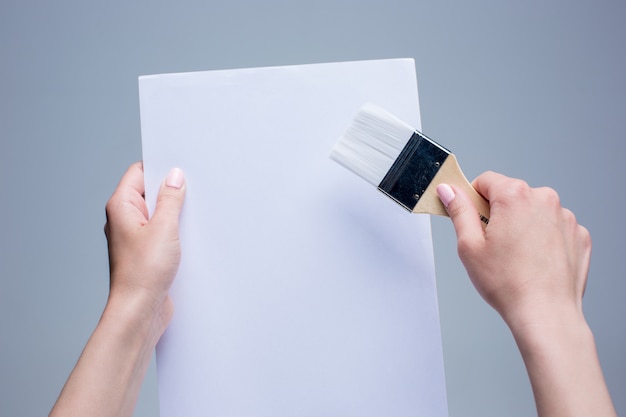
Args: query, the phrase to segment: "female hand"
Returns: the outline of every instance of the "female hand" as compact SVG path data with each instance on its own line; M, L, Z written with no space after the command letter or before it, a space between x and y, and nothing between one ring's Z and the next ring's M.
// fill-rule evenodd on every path
M457 231L459 255L477 291L504 319L510 326L544 324L548 318L561 311L582 316L582 299L585 289L591 253L591 239L587 230L578 224L573 212L561 207L558 194L550 188L532 188L522 181L491 172L487 172L476 179L472 185L490 202L491 215L490 222L484 231L471 203L460 190L453 191L457 198L449 199L447 190L443 188L444 197L448 196L447 208Z
M155 346L171 319L173 307L168 291L178 269L181 253L178 231L178 223L185 193L185 185L182 171L173 169L160 187L155 211L150 220L144 198L143 168L141 163L136 163L129 168L106 206L107 222L104 229L108 240L110 267L110 291L108 300L100 320L85 347L49 416L83 415L90 416L131 416L151 357Z
M593 335L583 315L582 300L586 285L591 252L591 240L588 231L578 224L572 212L562 207L556 192L548 188L531 188L525 182L489 172L478 177L472 185L490 202L490 222L484 229L474 206L462 190L443 184L436 189L453 222L457 234L459 255L477 291L503 318L511 330L524 360L532 386L539 416L616 416L598 358Z
M105 231L108 241L110 268L110 297L124 296L132 294L145 296L147 301L156 309L163 307L167 310L171 310L171 301L168 295L169 288L176 274L180 260L181 252L178 230L179 216L183 202L185 190L183 173L179 170L173 169L162 185L158 195L156 208L152 218L148 219L148 212L144 197L143 163L138 162L129 167L106 206L107 221Z

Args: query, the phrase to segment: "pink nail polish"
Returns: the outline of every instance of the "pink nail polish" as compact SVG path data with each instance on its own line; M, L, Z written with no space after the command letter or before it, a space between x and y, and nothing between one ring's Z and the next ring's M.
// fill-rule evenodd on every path
M454 200L455 196L455 194L453 190L449 185L445 184L439 184L436 189L439 197L442 202L446 208L448 207L450 203Z
M173 168L169 173L166 179L166 185L169 187L180 189L182 187L184 180L184 175L181 169L177 168Z

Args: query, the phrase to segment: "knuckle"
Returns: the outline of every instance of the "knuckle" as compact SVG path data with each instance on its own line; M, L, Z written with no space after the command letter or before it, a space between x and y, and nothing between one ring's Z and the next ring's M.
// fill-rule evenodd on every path
M560 207L561 202L560 201L560 197L558 193L553 188L547 187L542 187L537 189L537 191L546 204L552 207Z
M578 234L580 242L582 243L585 248L590 250L592 246L592 240L591 235L587 228L583 227L585 226L578 225Z
M451 218L456 218L463 213L463 208L461 205L457 204L457 201L452 201L447 208L448 213Z
M525 199L529 196L531 189L529 185L524 181L520 179L511 179L508 185L508 189L507 191L508 197L515 200L520 199Z
M473 251L473 241L469 238L466 236L458 236L457 241L457 249L460 255L461 254L467 254Z
M476 178L479 179L485 179L492 180L500 176L501 175L492 170L487 170L483 172Z
M117 208L119 205L117 202L112 199L107 202L107 203L105 207L105 216L106 220L105 227L105 232L107 232L109 228L110 230L110 225L114 220L116 216Z
M163 190L163 191L159 193L157 200L158 205L159 204L168 204L177 203L181 200L179 194L170 190Z
M573 235L578 242L580 246L586 250L590 250L592 245L592 240L591 235L588 229L578 223L576 215L570 210L566 208L562 208L561 211L562 220L568 229L573 232Z
M107 202L105 206L105 210L107 217L110 216L117 211L120 205L121 199L119 192L115 191L113 194Z
M531 188L524 180L510 178L500 184L498 196L494 199L494 203L501 203L507 206L512 206L520 203L521 202L528 202L531 198Z
M106 214L108 218L113 210L114 203L113 196L112 198L108 200L105 206L105 214Z
M479 240L466 235L464 236L457 236L457 252L460 258L465 265L472 260L478 259L481 251L480 246Z
M567 224L576 225L577 225L577 220L575 214L570 210L566 208L562 208L562 216L564 220Z

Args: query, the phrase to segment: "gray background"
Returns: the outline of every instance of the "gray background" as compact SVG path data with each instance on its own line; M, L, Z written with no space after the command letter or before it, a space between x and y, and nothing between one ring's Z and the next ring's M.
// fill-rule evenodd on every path
M3 1L0 7L0 221L0 416L46 415L98 319L108 292L107 248L103 233L104 205L129 163L141 158L137 76L156 73L398 57L415 57L424 131L455 152L470 179L488 168L525 179L533 186L550 185L558 190L564 203L593 234L594 252L585 302L586 316L594 331L601 360L618 413L626 415L626 285L622 237L626 229L623 120L626 113L625 3L621 1L405 1L275 1L167 2ZM533 416L534 403L523 365L508 329L474 291L457 257L453 229L447 219L433 218L433 227L450 416ZM154 366L150 368L135 416L158 415Z

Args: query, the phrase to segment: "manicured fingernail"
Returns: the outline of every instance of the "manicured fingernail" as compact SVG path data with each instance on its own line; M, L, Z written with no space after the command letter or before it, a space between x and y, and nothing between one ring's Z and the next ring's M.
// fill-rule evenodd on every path
M182 170L178 168L173 168L169 173L166 179L166 185L169 187L180 189L182 186L184 182L184 175Z
M450 203L454 200L455 196L455 194L453 190L449 185L445 184L439 184L436 189L439 197L442 202L446 208L448 207Z

